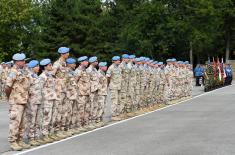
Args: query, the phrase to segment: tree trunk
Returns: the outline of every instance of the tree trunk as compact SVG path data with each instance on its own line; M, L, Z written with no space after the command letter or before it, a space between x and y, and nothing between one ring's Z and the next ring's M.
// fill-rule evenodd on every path
M227 35L226 46L226 50L225 61L226 63L229 59L230 49L230 33L228 33Z
M193 51L192 42L190 42L190 64L193 65Z

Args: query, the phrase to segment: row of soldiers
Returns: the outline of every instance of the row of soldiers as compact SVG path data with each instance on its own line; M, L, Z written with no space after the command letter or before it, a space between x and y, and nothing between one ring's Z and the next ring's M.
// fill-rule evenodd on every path
M25 54L19 53L13 55L14 66L9 69L4 84L5 92L9 102L9 115L10 119L9 130L9 139L10 145L13 150L20 150L62 139L72 135L96 128L105 125L103 120L104 116L105 108L107 104L111 104L111 110L112 120L116 121L142 113L155 108L159 103L168 104L180 99L191 96L192 92L192 79L193 75L191 67L188 62L178 61L175 59L168 59L166 67L162 62L153 61L145 57L136 58L135 55L124 54L122 57L116 56L112 57L112 63L107 69L107 62L102 62L98 63L97 57L92 57L82 56L77 59L69 58L69 53L70 49L67 47L61 47L57 50L61 57L52 64L51 59L44 59L40 61L32 60L25 66ZM23 141L23 136L26 132L29 142ZM39 75L40 65L43 72ZM76 68L76 62L80 64Z

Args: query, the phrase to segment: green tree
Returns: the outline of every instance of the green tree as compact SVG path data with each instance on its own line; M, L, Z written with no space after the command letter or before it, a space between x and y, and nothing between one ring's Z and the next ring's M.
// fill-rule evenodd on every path
M76 56L85 54L92 55L96 55L96 48L99 43L100 30L97 26L98 21L102 12L101 7L101 2L98 0L92 0L88 1L84 0L51 0L49 4L46 4L43 10L43 14L44 18L42 22L43 23L42 28L42 32L41 36L42 40L41 47L37 48L42 51L38 56L41 57L49 56L50 57L56 57L56 52L59 46L66 46L71 47L72 51L71 50L72 55Z
M31 0L1 0L0 3L0 53L1 51L0 58L3 59L11 59L12 54L17 52L24 51L31 51L30 47L32 38L34 37L36 24L34 18L36 15L36 9L34 5Z

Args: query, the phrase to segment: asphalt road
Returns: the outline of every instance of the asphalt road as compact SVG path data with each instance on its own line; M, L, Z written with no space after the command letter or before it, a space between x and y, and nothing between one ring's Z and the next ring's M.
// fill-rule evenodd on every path
M64 141L51 144L21 153L27 155L73 155L77 154L82 155L234 155L235 153L235 94L235 85L223 88L197 97L191 100L150 113L133 119L112 125L86 134L64 140Z

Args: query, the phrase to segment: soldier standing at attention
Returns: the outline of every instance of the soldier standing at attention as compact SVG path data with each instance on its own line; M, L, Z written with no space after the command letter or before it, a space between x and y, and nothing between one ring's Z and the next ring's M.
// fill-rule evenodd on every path
M118 56L114 56L112 59L113 64L108 68L106 75L108 79L108 84L110 92L112 104L111 103L112 115L112 120L117 121L121 120L120 116L119 118L118 116L121 114L122 110L122 106L121 106L119 101L118 101L120 93L121 87L122 77L122 73L120 67L119 68L120 62L120 57Z
M40 75L42 86L42 97L43 113L42 130L43 140L45 143L49 143L54 141L55 140L59 140L60 138L56 136L53 132L54 132L54 128L53 124L55 124L55 119L51 118L54 116L53 114L53 110L55 107L55 101L57 96L56 95L56 91L55 87L56 83L55 79L53 75L53 70L52 66L51 61L50 59L44 59L40 61L40 65L43 67L43 71Z
M130 69L129 78L129 82L127 94L127 116L131 117L135 115L133 112L134 112L136 108L135 95L136 78L136 66L134 65L135 57L137 56L133 55L130 55L129 57L128 68Z
M135 90L135 104L134 111L135 109L135 114L139 114L138 113L137 109L138 111L141 107L140 103L141 99L141 91L140 93L141 87L141 73L140 66L142 62L141 63L141 58L137 58L135 59L135 63L136 79L136 84L134 88Z
M129 112L130 112L130 106L128 102L127 104L127 96L129 85L129 81L130 69L128 65L127 65L129 61L129 55L127 54L123 54L122 57L122 61L120 65L119 66L122 72L122 77L121 88L120 92L119 101L118 101L120 105L118 106L120 106L121 114L123 114L123 119L127 118L126 117L126 113Z
M5 91L8 98L10 107L9 108L9 119L10 117L9 126L9 135L8 139L10 143L10 146L12 150L17 151L30 148L30 145L24 143L23 140L23 136L25 127L24 126L26 122L26 113L25 111L29 96L28 94L30 85L29 78L29 73L26 71L25 66L25 59L26 57L24 53L18 53L13 55L12 59L14 60L14 65L10 70L6 80L6 89Z
M107 94L108 87L107 78L105 74L105 73L107 70L107 62L100 62L99 65L99 71L98 69L99 77L99 81L98 98L98 109L97 118L98 122L97 126L99 127L104 125L103 119L105 108L107 106L105 106Z
M87 73L86 68L87 68L89 63L88 61L88 57L86 56L81 56L83 57L79 57L77 60L80 64L76 70L75 69L75 73L77 77L78 83L77 81L78 89L78 108L79 112L78 116L79 122L79 131L81 131L82 132L86 130L83 128L88 128L90 116L90 108L91 110L89 98L91 92L90 89L91 88L90 83L90 75Z
M40 133L39 134L40 129L42 114L42 109L41 105L42 101L42 85L40 79L38 75L39 71L39 62L36 60L32 60L28 63L28 67L30 70L30 87L29 92L28 109L29 127L29 131L28 135L29 139L29 144L33 146L37 146L44 143L43 142L43 141L39 139Z
M71 135L71 134L65 132L65 122L62 122L62 120L66 120L66 119L62 117L66 117L65 114L65 109L67 109L66 105L64 101L65 97L66 89L65 85L67 72L66 64L65 60L69 57L69 53L70 49L67 47L60 47L58 50L59 55L60 53L60 58L56 61L54 62L53 67L53 74L55 75L56 83L55 87L57 95L57 98L55 102L55 107L53 110L53 119L55 119L56 120L52 122L56 122L56 123L52 125L55 126L55 133L57 133L57 136L63 138L64 138Z
M95 57L90 57L89 60L90 65L86 70L90 77L90 97L89 95L90 103L90 113L89 118L90 124L89 128L91 129L96 128L95 124L98 123L97 112L98 114L98 96L99 78L99 74L96 68L96 67L98 64L97 57L93 56Z
M65 109L65 120L62 121L65 122L66 122L65 127L68 132L70 132L70 134L79 133L77 129L79 127L78 124L78 113L77 94L77 89L78 91L77 82L77 78L75 74L76 62L76 60L72 58L68 58L67 60L66 58L66 62L68 70L68 77L66 83L66 89L67 87L65 103L67 105L67 109Z

